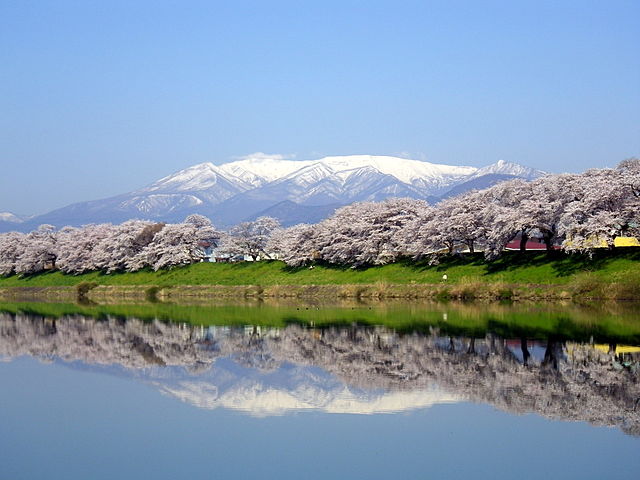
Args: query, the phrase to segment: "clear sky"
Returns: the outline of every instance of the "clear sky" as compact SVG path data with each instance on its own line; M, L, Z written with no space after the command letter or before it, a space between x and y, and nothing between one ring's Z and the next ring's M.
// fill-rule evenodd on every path
M187 166L207 161L222 163L257 151L290 155L303 160L330 155L365 153L408 156L437 163L482 166L503 159L554 172L609 166L640 152L640 1L628 1L371 1L178 1L0 0L0 210L26 214L42 213L67 204L127 192Z

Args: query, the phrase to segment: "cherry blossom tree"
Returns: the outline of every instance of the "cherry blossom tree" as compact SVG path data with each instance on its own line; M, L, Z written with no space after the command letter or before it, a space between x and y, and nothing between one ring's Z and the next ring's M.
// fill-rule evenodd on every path
M420 202L416 207L415 214L411 216L397 232L395 236L397 242L402 256L409 256L418 259L434 253L438 248L434 241L431 229L433 225L431 222L435 214L436 210L425 202Z
M557 240L561 217L567 207L575 199L575 191L579 183L579 176L570 174L561 175L550 175L534 180L531 184L531 193L529 197L523 199L517 209L518 214L524 219L527 226L527 235L532 236L536 234L540 234L549 252Z
M487 229L481 214L484 207L483 197L475 191L446 199L438 204L420 234L429 237L431 245L437 248L445 248L450 255L457 246L464 245L473 254L479 242L483 241L487 233Z
M191 215L182 223L164 225L155 232L150 242L136 254L127 260L126 264L128 271L135 271L148 266L156 270L199 262L206 258L204 245L216 242L220 235L214 228L209 219L200 215Z
M54 226L45 224L41 226L36 230L23 237L24 244L23 249L16 261L15 272L20 275L28 275L40 272L46 269L54 269L57 256L57 234Z
M524 199L532 196L530 183L520 179L516 179L497 184L484 192L483 196L486 203L482 212L483 216L482 221L487 228L487 245L484 253L488 258L497 257L502 253L509 242L519 234L521 239L520 249L524 251L531 227L529 222L518 209Z
M99 224L95 225L87 225L80 228L72 227L65 227L61 229L58 235L57 249L58 253L57 266L62 272L77 274L100 269L96 256L95 247L101 243L111 239L114 231L113 225L108 224Z
M314 260L319 260L337 264L348 264L356 266L384 264L395 260L406 253L406 243L402 232L405 227L418 216L418 212L427 207L424 201L409 199L390 199L382 202L360 202L339 209L329 218L313 226L299 226L284 233L285 243L283 258L289 264L299 264Z
M277 254L286 264L293 266L299 266L307 264L320 259L320 255L316 239L316 234L321 227L319 225L300 224L284 229L278 229L273 232L267 244L266 249Z
M16 266L19 258L22 254L26 244L25 240L26 234L15 232L8 232L10 233L0 234L0 275L7 276L16 272Z
M249 256L255 261L262 257L267 258L271 258L270 254L267 250L267 246L272 233L280 227L279 223L275 218L264 216L253 221L240 223L229 231L228 235L224 236L221 246L221 251L231 255L245 255Z
M622 180L623 187L627 189L632 196L636 198L640 198L640 158L633 157L622 161L617 167L617 170Z
M119 225L108 225L104 227L109 231L106 231L103 238L94 246L92 258L97 269L109 273L128 270L128 263L146 247L153 239L156 233L164 227L164 223L154 223L146 221L136 220L130 220Z
M573 190L574 200L566 206L561 216L560 230L565 238L562 248L568 251L584 251L604 243L610 247L614 247L614 239L619 236L639 234L640 212L640 198L638 194L638 162L630 160L621 163L617 169L592 169L580 175L578 185Z

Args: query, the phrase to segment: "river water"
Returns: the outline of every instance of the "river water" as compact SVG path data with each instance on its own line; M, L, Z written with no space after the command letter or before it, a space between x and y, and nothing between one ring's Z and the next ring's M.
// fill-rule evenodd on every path
M636 478L640 465L640 326L636 307L519 306L370 304L314 305L293 303L285 305L241 304L206 306L81 306L46 304L0 304L0 479L227 478L542 478Z

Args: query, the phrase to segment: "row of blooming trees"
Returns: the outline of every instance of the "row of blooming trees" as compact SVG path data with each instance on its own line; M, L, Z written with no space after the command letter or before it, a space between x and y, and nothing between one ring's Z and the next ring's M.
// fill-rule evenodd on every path
M381 202L360 202L338 209L332 217L313 225L303 224L284 229L272 218L262 217L252 222L243 222L225 233L217 231L206 217L191 214L183 223L169 224L132 220L118 225L104 224L62 228L59 232L47 224L28 234L13 232L0 235L0 275L27 275L51 268L74 274L90 271L134 271L146 268L160 269L202 261L207 247L214 247L220 256L246 255L254 260L277 256L289 264L297 266L316 261L355 266L385 264L407 256L417 258L464 249L471 252L482 250L487 258L497 257L514 238L519 237L523 247L529 237L540 237L549 249L558 244L566 251L585 251L603 242L612 247L615 237L640 234L640 159L623 161L616 169L594 169L581 174L548 175L531 182L515 180L500 183L490 188L446 199L432 207L422 200L392 199Z
M65 227L57 231L51 225L41 225L38 230L26 234L15 232L0 234L0 275L28 275L51 269L57 269L67 273L77 274L90 271L101 271L108 273L119 271L136 271L147 267L156 270L203 261L211 253L211 248L215 249L217 254L225 257L248 256L255 260L269 257L265 249L271 232L280 226L277 221L268 217L262 217L255 221L243 223L226 232L217 231L209 219L201 215L189 215L182 223L170 224L131 220L118 225L106 224L88 225L81 227Z
M0 275L16 273L21 275L32 274L47 269L55 268L67 273L79 273L96 270L108 273L116 271L134 271L147 267L157 269L199 261L204 257L203 244L219 236L207 218L199 215L190 215L183 223L175 224L154 223L145 221L133 220L117 225L107 224L89 225L81 227L65 227L58 231L49 225L43 225L38 230L25 234L14 232L0 235Z
M603 243L613 247L615 237L640 234L640 159L624 160L616 169L593 169L581 174L548 175L531 182L517 179L500 183L490 188L445 199L433 207L420 200L404 199L391 199L379 203L363 202L341 208L330 218L315 225L298 225L282 231L271 239L269 249L280 253L282 259L292 266L319 260L335 264L364 265L384 264L405 256L417 258L464 248L472 252L482 250L487 258L497 258L513 238L520 237L522 249L530 237L541 238L549 249L558 244L566 251L585 251Z

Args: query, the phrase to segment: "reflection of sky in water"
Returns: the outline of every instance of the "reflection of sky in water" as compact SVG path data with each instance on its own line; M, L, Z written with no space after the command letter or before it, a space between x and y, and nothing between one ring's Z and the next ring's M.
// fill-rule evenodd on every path
M533 341L527 341L527 349L531 357L527 360L531 363L540 363L543 361L546 348L545 342ZM523 353L520 342L516 341L508 342L508 347L510 351L515 357L519 362L523 362Z
M350 327L329 329L196 327L157 322L123 321L67 317L54 320L25 316L16 320L7 314L0 319L0 427L0 479L39 478L455 478L538 478L542 468L552 477L609 478L612 474L632 476L638 471L639 421L632 404L639 394L634 356L626 367L599 346L553 340L528 340L529 366L522 366L522 338L502 339L492 334L476 337L440 335L404 334L380 327Z
M551 421L535 415L510 415L487 406L463 402L410 411L397 415L330 415L317 410L301 415L254 417L226 409L202 410L159 393L141 374L140 380L127 375L105 375L102 368L87 368L75 362L75 369L59 363L45 364L31 358L21 357L0 365L0 452L0 479L83 479L150 478L158 479L251 478L308 479L323 478L540 478L543 471L552 478L611 478L616 475L634 479L640 466L640 440L613 428L596 428L585 423ZM318 375L320 383L333 381L316 370L308 375ZM295 379L295 374L271 373ZM163 373L173 379L170 370Z

